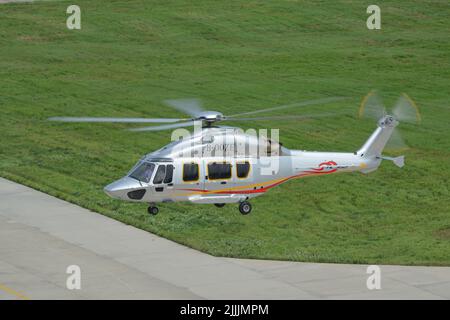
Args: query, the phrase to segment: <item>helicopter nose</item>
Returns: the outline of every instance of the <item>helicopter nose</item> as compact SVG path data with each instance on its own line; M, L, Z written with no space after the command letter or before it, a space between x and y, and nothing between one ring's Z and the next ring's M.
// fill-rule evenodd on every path
M120 199L127 199L128 201L127 192L128 192L133 190L137 188L142 188L139 182L133 179L128 177L124 177L124 178L118 180L104 187L104 192L109 196L113 198Z

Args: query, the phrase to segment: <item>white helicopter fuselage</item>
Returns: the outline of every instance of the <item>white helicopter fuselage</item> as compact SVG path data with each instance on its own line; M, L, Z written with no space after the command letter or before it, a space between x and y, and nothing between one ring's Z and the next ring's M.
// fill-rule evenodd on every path
M142 158L126 176L105 187L105 193L114 198L130 201L152 203L187 201L202 204L219 204L243 202L266 193L273 188L292 179L333 174L341 172L358 172L366 173L376 170L383 159L381 153L398 122L388 115L378 121L378 127L359 151L351 153L335 152L316 152L287 149L274 141L267 140L271 150L261 155L253 137L237 131L226 134L224 128L208 128L188 139L177 141ZM398 166L403 166L403 157L384 159L393 160ZM254 145L258 153L247 152ZM220 157L216 154L218 150L222 151Z

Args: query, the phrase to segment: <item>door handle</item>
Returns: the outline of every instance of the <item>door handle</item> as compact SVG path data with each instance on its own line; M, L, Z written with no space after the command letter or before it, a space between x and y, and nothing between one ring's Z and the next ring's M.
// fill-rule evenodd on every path
M226 181L222 181L221 184L226 184L227 182Z

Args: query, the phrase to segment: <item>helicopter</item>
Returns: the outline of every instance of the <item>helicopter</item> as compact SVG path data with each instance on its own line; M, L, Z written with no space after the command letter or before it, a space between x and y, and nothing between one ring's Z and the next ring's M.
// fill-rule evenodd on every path
M288 108L327 103L341 100L341 97L331 97L230 115L225 115L217 111L208 111L203 108L200 101L196 99L166 100L167 105L189 115L189 118L110 118L88 117L50 117L50 121L75 122L152 123L166 123L161 125L128 129L132 131L153 131L175 129L174 134L181 128L195 126L193 135L188 131L167 145L142 157L125 176L105 186L104 191L109 197L127 201L149 203L148 213L152 215L159 214L158 204L185 201L198 204L212 204L219 208L231 203L236 203L241 214L246 215L252 211L251 199L265 194L273 188L293 179L311 176L320 176L338 173L353 172L369 173L377 170L383 160L391 161L400 168L404 166L404 156L392 157L383 156L382 152L404 113L398 107L391 116L384 109L378 116L377 127L363 145L356 152L325 152L288 149L275 139L244 132L240 128L215 125L223 121L254 121L268 119L304 119L310 116L295 116L253 117L254 114L270 111L277 111Z

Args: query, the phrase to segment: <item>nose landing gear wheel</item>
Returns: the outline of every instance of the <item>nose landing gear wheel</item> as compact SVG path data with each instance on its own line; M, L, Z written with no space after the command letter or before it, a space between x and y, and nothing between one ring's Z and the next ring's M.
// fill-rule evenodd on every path
M225 203L215 203L214 205L219 208L221 208L225 206Z
M250 213L252 209L252 207L250 203L246 201L239 203L239 212L240 210L241 214L246 215Z
M159 211L159 209L155 206L149 206L148 209L148 213L152 215L157 215Z

